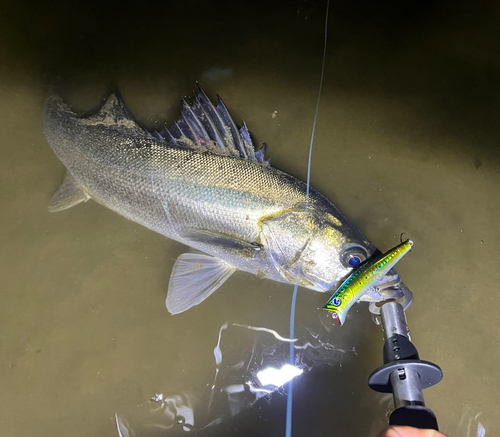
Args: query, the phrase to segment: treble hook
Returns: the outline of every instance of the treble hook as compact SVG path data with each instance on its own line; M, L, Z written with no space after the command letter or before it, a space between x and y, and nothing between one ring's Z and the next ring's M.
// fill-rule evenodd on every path
M402 234L401 232L400 239L400 243L403 243L403 236L405 235L404 231ZM413 249L410 249L410 252L413 252ZM406 241L408 241L407 239Z

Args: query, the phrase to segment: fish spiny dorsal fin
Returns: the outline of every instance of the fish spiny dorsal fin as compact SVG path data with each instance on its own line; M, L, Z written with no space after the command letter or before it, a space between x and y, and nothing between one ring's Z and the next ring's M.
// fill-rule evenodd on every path
M238 130L226 106L220 96L217 96L218 100L218 103L215 109L223 123L223 127L225 135L225 139L229 141L230 147L239 152L239 156L244 159L250 159L269 166L269 161L264 161L265 146L256 152L246 123L242 119L242 127ZM200 92L204 94L207 99L206 95L199 85Z
M240 136L243 142L244 147L246 150L250 159L254 159L258 160L255 156L255 149L245 122L242 119L242 126L239 131ZM261 162L263 161L258 161Z
M235 124L230 115L228 110L223 101L219 95L217 95L218 102L216 108L224 122L225 137L227 142L229 142L230 146L237 150L242 158L247 158L248 154L243 144L242 145L242 140L238 130Z
M165 125L161 131L160 130L160 135L164 138L167 143L171 143L175 144L176 143L176 139L174 138L169 130Z
M156 131L154 131L151 133L153 137L161 141L164 141L165 140L163 136L158 132Z
M268 166L270 161L264 161L265 145L262 146L260 150L256 151L251 138L249 130L243 120L242 127L238 129L222 99L218 96L218 103L215 107L199 83L197 92L191 105L184 100L180 118L169 128L164 127L160 132L153 132L149 134L158 140L190 148L190 144L208 149L212 151L219 149L225 154L255 161Z
M205 116L200 118L215 131L216 138L216 142L221 149L231 151L240 156L239 151L234 146L232 142L232 137L228 135L229 129L226 125L226 123L217 107L214 106L200 84L198 84L199 93L195 98L195 106L198 101L199 104L202 111L203 109Z
M192 109L205 128L210 137L217 145L221 149L225 150L226 146L223 139L224 131L222 119L204 91L198 83L199 93L195 97Z
M255 153L255 157L258 162L268 164L266 165L270 165L270 158L266 161L264 161L266 145L267 144L263 143L260 149L256 152Z
M192 107L183 99L183 108L181 111L182 117L181 117L192 133L194 137L194 143L204 145L207 147L212 145L212 140L203 126L200 120L194 112Z
M188 126L186 126L181 117L178 121L173 124L169 131L173 137L177 140L186 139L186 138L191 141L194 141L194 138Z

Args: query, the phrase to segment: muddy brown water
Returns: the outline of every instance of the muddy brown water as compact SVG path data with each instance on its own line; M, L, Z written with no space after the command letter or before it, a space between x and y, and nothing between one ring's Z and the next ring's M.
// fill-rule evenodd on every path
M320 1L115 3L94 2L26 3L7 1L0 6L0 279L2 298L0 310L0 434L7 437L118 436L116 416L130 435L270 436L284 435L286 394L284 387L271 395L239 389L254 377L257 368L285 363L288 346L268 333L252 330L247 326L271 328L287 338L292 287L236 273L206 302L181 315L169 316L164 303L170 271L175 260L186 248L127 220L91 201L52 215L46 206L65 172L44 138L41 115L48 88L56 90L76 111L94 111L114 88L120 89L132 113L144 127L157 129L179 115L181 96L190 96L198 79L212 98L220 93L236 120L244 118L257 142L266 142L273 165L304 180L321 64L325 3ZM495 403L500 399L498 266L500 176L499 7L492 2L473 7L449 2L420 4L419 10L396 1L386 6L355 2L331 6L325 78L312 159L312 185L335 203L381 250L391 248L403 231L415 241L414 251L397 268L416 297L407 318L421 356L442 366L445 376L440 384L424 392L427 405L435 411L442 430L454 437L500 435ZM366 383L368 375L381 363L382 331L372 322L365 303L356 306L341 329L319 309L329 296L300 289L297 304L297 334L305 348L296 351L305 373L295 379L293 436L374 436L386 425L391 397L371 392Z

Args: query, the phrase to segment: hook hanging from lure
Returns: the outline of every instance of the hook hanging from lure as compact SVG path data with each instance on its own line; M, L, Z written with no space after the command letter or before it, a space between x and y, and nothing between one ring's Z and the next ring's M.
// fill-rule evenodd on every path
M367 261L354 271L326 303L324 309L332 312L340 325L344 324L347 313L354 303L358 301L361 297L379 282L388 272L407 252L411 250L413 243L411 240L406 240L385 253L371 260Z

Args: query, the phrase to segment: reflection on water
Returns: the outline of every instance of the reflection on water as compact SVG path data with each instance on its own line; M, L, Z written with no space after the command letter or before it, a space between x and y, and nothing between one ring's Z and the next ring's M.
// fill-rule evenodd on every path
M279 369L271 367L268 367L262 370L257 373L257 377L260 383L265 386L267 385L271 386L280 387L284 384L290 381L297 376L303 373L303 369L293 366L289 364L285 364Z
M184 431L197 432L221 423L226 418L234 416L261 399L268 399L275 390L286 396L286 382L316 368L341 365L343 360L350 360L348 356L355 353L355 349L346 350L345 346L332 344L331 329L329 325L333 322L329 314L319 310L309 322L296 330L296 339L288 339L273 329L226 322L220 327L213 351L214 359L212 363L214 377L203 382L193 390L179 393L170 393L166 390L156 393L142 409L126 407L117 413L116 418L119 434L124 437L149 433L153 430L176 433L180 430ZM296 352L294 366L289 364L289 343L293 343ZM343 343L352 343L344 339ZM200 361L206 361L203 356Z
M493 436L494 434L487 433L487 428L490 428L491 417L488 417L481 412L478 413L472 406L467 405L459 409L457 408L455 412L455 420L451 423L445 425L442 429L443 432L453 437L455 436L466 437L485 437L490 435Z

